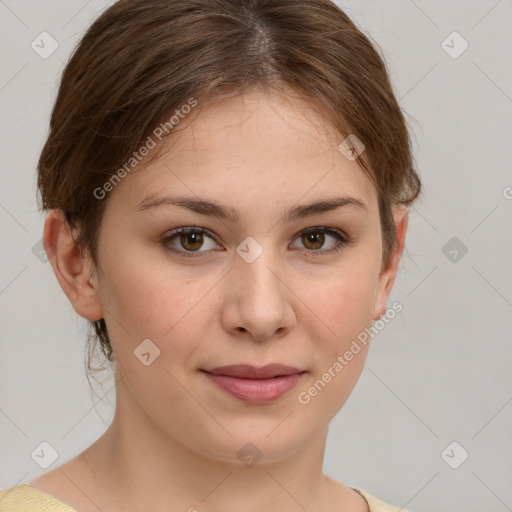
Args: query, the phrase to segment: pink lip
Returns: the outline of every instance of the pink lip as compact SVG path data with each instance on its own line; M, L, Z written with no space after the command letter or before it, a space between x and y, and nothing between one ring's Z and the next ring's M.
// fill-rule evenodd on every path
M305 372L293 367L277 364L272 364L259 368L249 365L236 365L220 367L207 371L203 370L206 376L215 382L219 387L233 396L249 403L256 404L264 404L276 400L295 387Z

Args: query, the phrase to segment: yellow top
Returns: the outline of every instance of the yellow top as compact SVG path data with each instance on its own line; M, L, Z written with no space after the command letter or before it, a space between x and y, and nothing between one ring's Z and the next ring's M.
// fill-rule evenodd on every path
M3 512L77 512L77 511L45 492L29 485L23 483L16 486L4 490L0 490L0 510ZM354 489L365 498L369 506L370 512L408 512L385 503L373 496L359 489Z

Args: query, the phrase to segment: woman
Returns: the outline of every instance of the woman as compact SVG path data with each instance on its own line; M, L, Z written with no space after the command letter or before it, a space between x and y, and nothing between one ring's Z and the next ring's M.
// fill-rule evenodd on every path
M368 39L336 5L326 0L120 0L104 12L85 34L65 69L51 119L51 129L38 164L42 208L49 211L44 226L44 247L58 280L76 312L88 320L116 376L116 409L112 424L96 442L73 459L34 480L0 492L1 510L58 510L63 511L166 510L294 510L380 512L400 510L363 491L324 476L322 467L329 422L347 400L362 370L369 345L360 334L390 311L387 305L404 246L409 206L420 193L420 180L413 167L407 128L382 60Z

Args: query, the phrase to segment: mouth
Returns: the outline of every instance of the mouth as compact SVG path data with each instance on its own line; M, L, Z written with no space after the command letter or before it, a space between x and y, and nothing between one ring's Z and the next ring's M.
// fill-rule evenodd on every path
M264 404L273 402L283 396L296 386L306 372L296 368L280 364L270 364L263 367L255 367L251 365L241 364L219 367L208 370L201 370L209 380L214 382L220 389L244 402L254 404Z

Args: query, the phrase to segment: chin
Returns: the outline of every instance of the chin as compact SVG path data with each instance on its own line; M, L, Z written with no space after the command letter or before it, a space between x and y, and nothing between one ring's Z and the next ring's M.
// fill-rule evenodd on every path
M299 425L291 419L293 413L283 423L283 419L288 413L275 417L269 416L265 419L252 419L244 418L238 423L225 423L220 421L229 434L221 427L211 431L209 438L204 435L199 439L189 440L186 444L199 455L229 464L242 465L250 467L255 464L269 464L276 463L292 455L307 443L314 433L305 431L303 422L300 428L304 431L299 431Z

